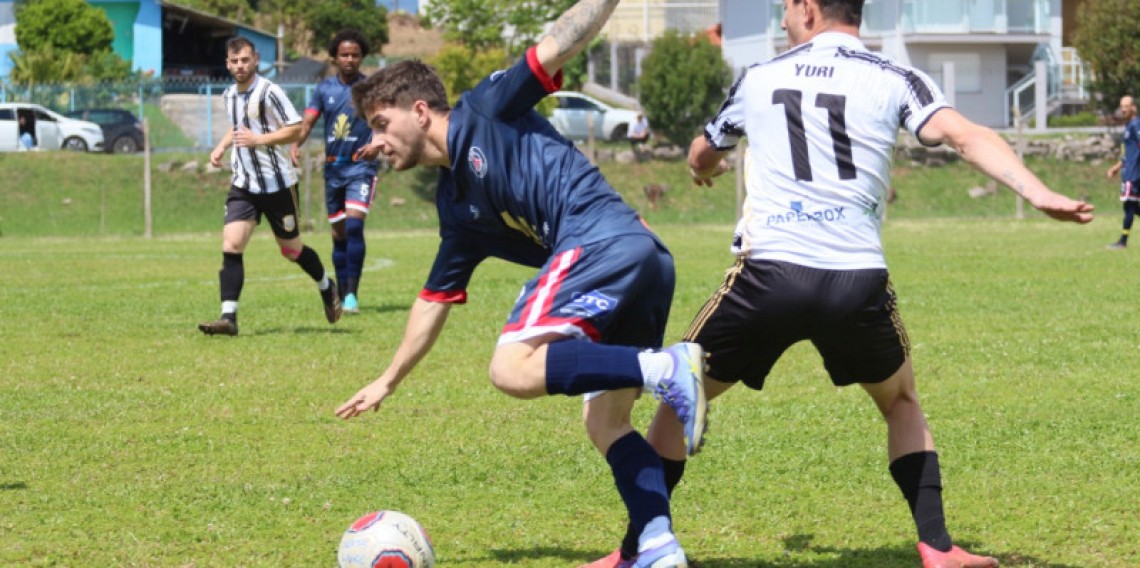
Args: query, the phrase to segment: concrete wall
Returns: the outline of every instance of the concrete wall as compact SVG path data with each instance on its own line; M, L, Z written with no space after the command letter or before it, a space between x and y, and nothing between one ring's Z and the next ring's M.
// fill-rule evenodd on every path
M965 56L976 55L980 65L975 69L964 68L960 63L955 65L955 82L957 88L953 98L955 106L963 115L978 123L993 127L1006 127L1003 102L1007 83L1006 47L999 45L974 45L968 46L949 44L911 44L908 48L911 64L933 76L941 85L945 84L941 76L941 56L959 54Z

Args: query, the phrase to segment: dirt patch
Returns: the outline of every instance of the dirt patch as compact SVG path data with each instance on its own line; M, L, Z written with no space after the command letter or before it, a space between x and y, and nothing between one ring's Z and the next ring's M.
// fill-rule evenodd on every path
M389 33L389 43L383 46L382 54L389 57L428 59L439 51L444 45L444 41L441 31L434 29L425 29L421 27L418 16L406 13L390 13L388 17Z

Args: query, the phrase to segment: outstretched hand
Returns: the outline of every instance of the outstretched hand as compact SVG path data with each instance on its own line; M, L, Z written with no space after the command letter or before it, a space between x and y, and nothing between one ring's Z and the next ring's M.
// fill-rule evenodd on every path
M1049 193L1043 198L1033 203L1034 207L1048 216L1056 220L1073 222L1085 224L1093 220L1093 214L1094 206L1083 201L1078 201L1056 193Z
M369 410L378 411L383 400L393 392L387 383L381 383L379 379L362 389L336 409L335 413L339 418L347 420L357 416Z

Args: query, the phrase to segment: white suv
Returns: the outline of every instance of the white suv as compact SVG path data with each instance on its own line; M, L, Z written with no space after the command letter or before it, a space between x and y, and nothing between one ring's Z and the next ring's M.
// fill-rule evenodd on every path
M617 141L625 140L630 126L637 121L638 111L612 107L585 94L569 91L558 91L550 95L558 102L558 107L553 111L550 121L559 133L572 140L586 139L589 132L588 123L592 115L594 134L595 138Z
M34 148L49 150L65 149L76 151L91 151L102 152L104 143L104 139L101 127L93 122L68 118L36 104L28 103L0 103L0 151L15 151L20 149L19 138L26 131L32 135ZM19 118L23 117L25 126L21 126Z

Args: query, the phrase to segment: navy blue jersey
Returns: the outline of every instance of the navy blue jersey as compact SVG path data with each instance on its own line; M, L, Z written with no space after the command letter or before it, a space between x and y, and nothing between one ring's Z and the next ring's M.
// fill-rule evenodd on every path
M318 84L306 109L306 113L314 112L323 116L326 160L324 171L325 179L331 181L343 181L350 178L372 176L376 175L377 162L357 160L352 157L371 140L371 130L364 119L357 117L352 106L351 88L353 84L363 79L364 75L359 75L352 83L344 84L337 75L325 79Z
M1129 182L1135 182L1140 181L1140 117L1133 117L1124 128L1122 143L1122 160L1123 166L1121 170L1121 175L1122 181Z
M538 62L533 47L512 68L494 73L460 98L450 115L447 143L452 166L441 170L436 198L442 243L421 297L437 301L464 302L466 286L475 267L488 256L538 268L555 252L631 234L653 234L582 153L533 108L545 95L558 89L562 75L550 78Z

